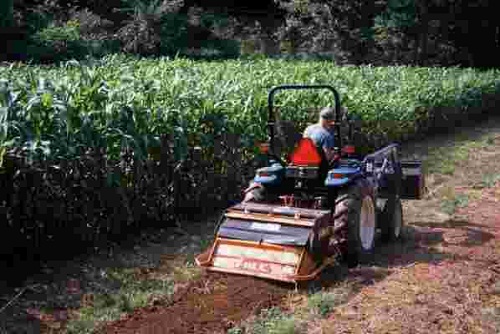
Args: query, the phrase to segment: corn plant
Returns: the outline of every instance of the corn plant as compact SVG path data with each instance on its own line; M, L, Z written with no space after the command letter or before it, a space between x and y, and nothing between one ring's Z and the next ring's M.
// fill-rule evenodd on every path
M240 134L242 147L252 148L257 140L265 140L267 136L267 92L272 86L284 83L330 84L339 90L343 104L349 111L362 117L364 121L363 131L368 134L382 134L389 139L397 139L417 131L417 124L424 122L430 117L429 110L433 107L463 108L480 105L482 94L497 92L500 85L499 70L481 71L470 69L447 68L375 67L337 67L326 61L234 60L219 62L203 62L184 59L141 59L117 55L92 64L69 62L49 67L24 66L0 68L3 96L2 106L4 127L0 139L4 147L23 147L37 157L65 157L76 156L80 149L89 146L106 148L110 158L118 158L121 148L131 147L137 156L146 157L150 148L158 146L160 136L167 133L175 134L176 158L185 159L188 146L200 145L206 150L213 150L214 138L226 132ZM316 119L314 110L334 103L328 92L298 92L281 93L276 96L281 118L295 121L300 129Z

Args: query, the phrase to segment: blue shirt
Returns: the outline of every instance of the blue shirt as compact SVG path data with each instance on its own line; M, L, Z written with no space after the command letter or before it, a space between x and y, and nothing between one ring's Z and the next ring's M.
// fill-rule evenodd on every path
M305 131L303 136L307 138L311 138L316 145L321 148L325 148L332 149L335 147L335 140L334 129L328 130L319 124L314 124L307 127Z

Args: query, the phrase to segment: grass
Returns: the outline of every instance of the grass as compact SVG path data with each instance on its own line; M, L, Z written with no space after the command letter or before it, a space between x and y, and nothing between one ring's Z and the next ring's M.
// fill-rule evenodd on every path
M462 140L458 139L452 147L441 147L430 150L427 162L426 163L426 172L429 173L449 175L454 175L457 165L461 162L466 161L469 157L471 150L478 149L487 145L487 138L483 138L478 140Z
M294 319L293 315L285 314L280 308L274 307L269 309L263 309L256 318L240 327L231 328L228 332L228 334L241 334L245 333L258 334L295 334L301 332L300 324Z
M195 264L194 260L188 259L185 264L185 265L177 267L174 268L173 273L173 278L175 282L183 282L197 280L201 275L201 269Z
M476 164L474 166L475 159L481 159L481 152L495 144L495 138L491 135L487 135L472 139L463 134L456 136L455 141L452 145L430 149L425 165L425 172L429 180L441 180L441 185L436 185L439 189L438 196L441 211L450 215L454 214L457 208L461 208L466 207L471 199L477 198L480 189L493 187L500 179L500 174L492 172L482 175L478 172ZM459 184L462 186L467 186L467 189L461 191L457 194L454 187ZM443 182L445 182L449 185L445 187Z
M324 317L328 315L335 307L340 305L346 302L348 298L349 291L341 289L335 289L331 291L326 291L318 292L312 295L308 299L308 308L314 315L318 315Z
M119 291L101 294L97 294L93 296L91 305L85 306L78 310L76 318L68 322L67 328L69 334L74 333L93 333L102 323L119 319L124 314L131 313L134 309L144 307L149 305L156 301L163 303L168 303L169 297L173 295L174 291L174 284L178 282L184 282L197 279L200 274L200 270L191 263L187 262L184 265L176 266L170 275L160 275L154 278L138 278L134 269L124 268L116 268L107 270L107 275L111 280L118 281L121 285Z
M455 137L454 142L450 145L431 148L429 151L427 159L425 163L425 172L429 174L442 174L451 176L455 174L456 167L461 163L466 162L470 157L471 153L477 150L487 148L495 145L496 135L488 134L475 138L469 138L467 134L460 134ZM493 181L497 181L500 177L499 173L485 175L484 182Z
M119 291L93 295L93 302L89 305L82 308L78 311L77 319L73 320L68 323L68 333L92 333L100 323L119 319L121 315L132 312L134 309L147 306L153 296L160 296L167 297L173 294L173 280L141 280L137 278L132 269L111 269L106 272L110 279L117 281L121 284Z
M263 309L257 316L249 318L238 326L229 330L227 334L286 334L305 333L311 324L323 319L337 307L347 302L348 296L354 292L357 288L355 284L343 282L331 287L315 293L295 292L290 293L283 303L283 308L276 307L268 309Z
M469 202L469 195L467 194L459 194L450 198L446 198L442 200L441 207L442 211L450 215L451 215L455 212L457 208L462 208L467 206Z
M498 181L499 183L500 179L500 173L497 173L493 174L487 174L483 176L483 179L480 185L481 188L491 188L495 186Z

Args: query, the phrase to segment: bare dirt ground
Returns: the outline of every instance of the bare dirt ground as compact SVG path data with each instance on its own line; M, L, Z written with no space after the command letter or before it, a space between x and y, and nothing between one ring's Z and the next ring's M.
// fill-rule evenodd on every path
M106 328L105 333L167 333L198 333L202 334L223 333L242 320L250 316L260 309L279 306L287 292L286 288L263 281L240 276L236 277L218 274L205 274L199 280L189 283L187 287L180 288L174 297L171 306L136 310L133 314L124 319L111 324Z
M500 118L492 118L489 122L458 129L454 133L403 146L404 156L424 159L441 157L440 162L429 167L427 183L427 196L423 201L406 201L404 210L407 224L404 239L395 243L380 246L369 265L349 270L338 267L333 276L327 273L320 279L324 292L334 288L341 282L354 286L345 302L333 309L325 319L307 318L306 323L299 332L318 333L500 333L500 199L500 170L497 164L500 159ZM197 280L175 283L174 294L165 301L156 302L100 326L98 332L107 333L222 333L257 314L260 310L279 305L285 312L295 312L307 299L308 292L303 290L294 292L294 287L252 278L203 273ZM213 222L204 226L192 225L185 236L166 234L153 236L132 250L119 250L111 257L82 258L80 263L65 264L49 263L45 274L29 278L25 283L42 283L39 292L27 292L8 307L0 316L12 315L11 319L4 319L3 328L10 333L26 333L26 308L35 308L54 300L64 307L70 299L65 296L67 280L71 277L78 278L82 285L82 293L116 292L99 273L108 266L140 267L138 278L166 274L174 270L162 254L191 253L200 251L206 237L213 232ZM15 292L2 295L5 301L10 300ZM82 294L77 294L72 303L76 305ZM456 145L463 149L455 150Z

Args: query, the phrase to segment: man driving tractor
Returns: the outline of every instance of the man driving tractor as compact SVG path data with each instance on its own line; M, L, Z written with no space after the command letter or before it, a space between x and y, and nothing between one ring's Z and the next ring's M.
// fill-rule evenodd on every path
M335 121L335 112L334 108L328 107L323 107L319 113L319 119L317 123L309 125L305 130L303 134L303 138L310 138L318 148L324 152L326 160L331 163L335 156L335 133L334 129ZM266 195L270 195L264 186L253 181L245 191L245 197L243 202L249 201L254 199L260 201L264 199Z
M334 157L335 137L334 127L335 123L335 112L333 108L329 107L325 107L320 110L318 123L310 125L306 128L304 132L303 137L312 139L314 143L318 148L323 149L327 161L332 161Z

